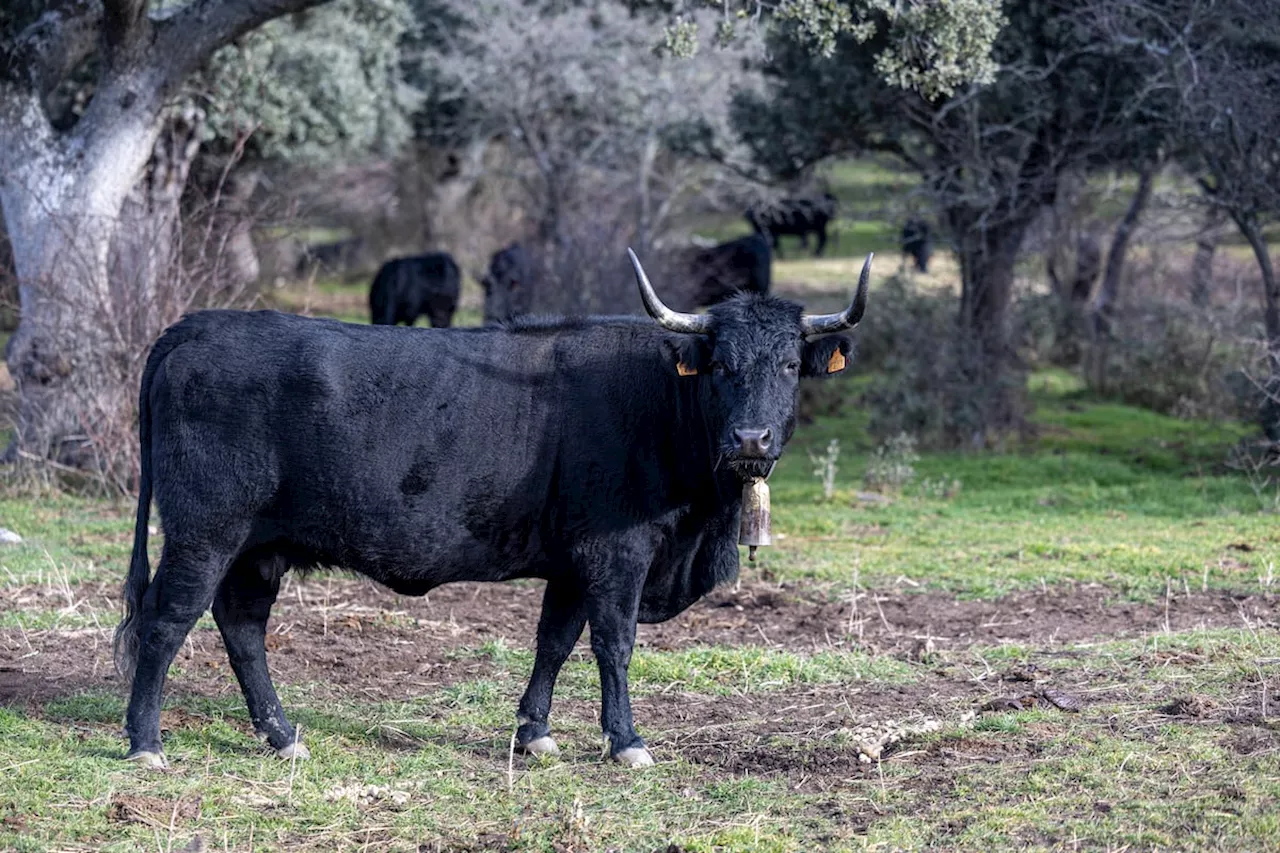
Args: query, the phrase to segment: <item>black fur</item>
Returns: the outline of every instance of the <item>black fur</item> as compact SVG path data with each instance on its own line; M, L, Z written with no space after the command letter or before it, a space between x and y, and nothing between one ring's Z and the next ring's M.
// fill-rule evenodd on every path
M745 217L756 233L770 240L773 249L781 258L782 254L779 240L781 236L800 236L802 247L808 247L808 234L816 235L815 255L822 256L827 240L827 226L836 213L837 199L828 192L817 198L786 198L770 203L755 204L746 211Z
M771 286L771 265L772 257L768 242L757 234L744 237L697 251L692 255L690 266L695 284L695 303L699 306L714 305L740 293L768 294Z
M910 219L904 225L901 236L901 245L903 253L913 259L916 269L922 273L927 271L933 248L931 229L926 221L918 219Z
M269 312L206 311L189 316L165 332L148 358L142 386L142 479L134 552L125 589L127 616L116 633L124 672L136 665L126 725L133 753L160 750L159 709L166 670L199 615L211 606L256 727L279 749L294 738L267 672L263 636L281 577L289 568L335 566L359 572L403 594L420 595L445 582L539 577L548 580L534 670L519 708L521 745L546 734L554 678L587 623L602 681L602 725L615 753L642 745L632 721L625 679L637 623L668 620L738 572L737 532L742 476L759 473L772 459L739 459L731 442L734 427L768 427L785 440L794 428L797 384L801 373L824 372L833 347L849 348L847 338L801 339L799 306L773 298L741 295L711 309L713 329L707 336L675 336L649 321L615 318L516 321L504 327L446 330L366 327ZM146 557L147 506L153 489L165 531L164 552L151 582ZM698 358L699 374L681 377L675 368L680 352Z
M433 328L449 328L458 302L461 285L460 271L452 257L446 253L431 253L422 256L394 259L383 264L376 275L370 290L371 322L376 325L413 325L418 316L426 315Z
M488 323L509 321L530 311L535 283L535 267L530 252L518 243L513 243L492 256L488 272L481 281L485 292L484 319Z

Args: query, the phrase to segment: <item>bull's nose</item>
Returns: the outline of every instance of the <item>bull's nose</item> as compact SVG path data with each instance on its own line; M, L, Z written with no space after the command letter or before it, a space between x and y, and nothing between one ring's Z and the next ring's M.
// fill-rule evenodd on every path
M734 429L733 434L739 452L742 456L763 458L768 456L773 436L772 430L768 428L762 429Z

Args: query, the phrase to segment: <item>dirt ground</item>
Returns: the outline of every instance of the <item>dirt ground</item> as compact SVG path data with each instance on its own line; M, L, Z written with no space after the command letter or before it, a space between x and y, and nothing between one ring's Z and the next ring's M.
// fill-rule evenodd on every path
M719 590L675 619L659 625L640 625L637 648L667 651L704 646L755 646L809 653L850 648L915 661L934 654L1010 644L1050 654L1062 645L1202 628L1280 626L1280 596L1180 591L1151 604L1116 599L1115 592L1101 586L1067 585L984 600L964 600L942 592L864 591L831 601L797 585L758 583ZM443 686L484 677L495 667L487 656L458 653L497 640L514 649L533 648L542 589L540 583L451 584L418 599L398 596L364 580L330 577L286 585L269 626L268 655L277 682L314 685L315 696L369 700L409 698ZM109 617L101 628L50 631L0 630L0 705L29 706L117 681L111 662ZM184 673L170 682L174 690L201 695L222 695L237 689L216 630L195 630L178 658ZM21 587L0 592L0 612L58 608L62 593L47 587ZM104 607L116 594L114 587L87 584L75 587L75 599ZM685 703L683 714L707 717ZM644 700L662 706L661 697Z

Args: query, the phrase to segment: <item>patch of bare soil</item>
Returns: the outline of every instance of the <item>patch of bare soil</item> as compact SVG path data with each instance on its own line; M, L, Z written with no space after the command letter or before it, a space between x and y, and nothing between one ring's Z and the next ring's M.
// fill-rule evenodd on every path
M716 771L787 779L793 791L824 792L875 773L873 756L887 759L910 752L911 730L928 729L928 721L957 721L983 691L978 685L925 675L909 684L829 685L731 697L712 697L684 694L643 697L636 702L636 716L647 729L663 733L651 743L656 754L669 753ZM902 732L892 739L887 734L892 731Z
M111 796L107 811L107 819L114 822L131 823L140 823L160 829L164 829L196 819L200 816L201 798L170 800L158 797L120 793L116 793Z
M795 584L757 584L719 591L672 622L642 629L641 639L656 648L679 648L692 639L701 644L740 644L754 642L800 650L830 647L852 639L869 650L917 658L922 652L1014 643L1042 647L1108 638L1135 637L1167 629L1177 631L1208 627L1239 626L1246 620L1255 627L1280 625L1280 596L1219 592L1177 594L1153 604L1115 600L1114 591L1099 585L1062 585L1035 592L1021 592L990 600L962 600L941 592L864 591L837 601L819 600Z
M1250 624L1256 629L1280 625L1280 596L1217 592L1176 595L1154 604L1113 601L1113 592L1101 586L1075 585L1018 593L992 600L962 600L937 592L866 591L835 601L820 598L798 586L757 583L718 591L669 623L640 626L638 646L664 650L713 645L774 647L802 651L855 647L917 660L931 653L1012 642L1041 648L1108 637L1140 636L1155 631ZM517 648L533 648L542 589L540 583L451 584L420 598L398 596L367 581L330 577L288 584L274 610L267 645L273 673L280 683L313 684L318 694L371 699L403 699L426 694L445 685L487 677L495 670L490 658L467 653L491 640ZM64 631L0 630L0 704L36 704L115 681L110 652L110 628ZM194 631L176 660L184 672L170 683L175 689L217 696L238 690L216 630ZM0 591L0 612L38 608L78 610L84 602L103 602L115 597L109 585L83 584L64 591L46 587L21 587ZM100 617L105 627L114 621L108 610Z

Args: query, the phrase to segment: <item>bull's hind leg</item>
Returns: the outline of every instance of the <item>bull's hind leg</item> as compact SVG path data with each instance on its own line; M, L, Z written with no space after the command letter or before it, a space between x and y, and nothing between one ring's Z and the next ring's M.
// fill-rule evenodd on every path
M547 582L537 636L537 649L533 671L526 691L519 704L517 717L519 724L516 737L517 746L527 753L557 755L558 748L550 735L549 716L555 682L559 672L580 636L584 627L586 615L582 597L571 581L555 580Z
M268 671L265 648L266 624L279 591L280 575L276 561L250 558L238 559L218 590L213 602L213 614L222 636L233 669L241 687L256 732L264 737L281 758L309 758L309 751L297 738L295 729L287 720Z
M169 667L192 627L209 606L232 557L206 551L195 553L167 541L156 574L144 596L139 625L140 643L126 718L126 732L130 741L130 750L126 758L151 767L165 767L160 735L160 715L163 689Z

